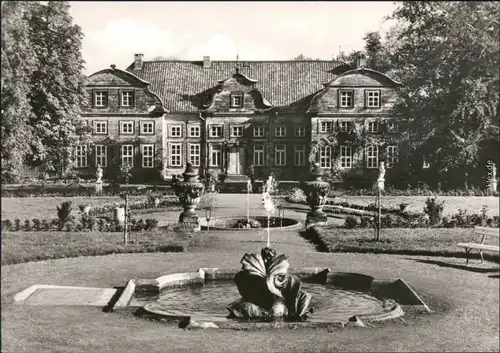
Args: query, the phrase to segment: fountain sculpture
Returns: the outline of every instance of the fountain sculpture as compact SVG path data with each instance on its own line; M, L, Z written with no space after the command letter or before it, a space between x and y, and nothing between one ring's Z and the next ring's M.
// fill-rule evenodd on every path
M285 255L276 256L276 251L268 247L264 247L259 254L245 254L241 260L242 270L236 274L234 281L242 298L231 303L227 307L230 313L229 318L260 319L268 320L283 319L290 321L305 321L309 313L308 309L311 298L310 294L301 291L301 282L299 278L287 273L289 263Z
M311 173L311 181L306 181L301 183L301 187L305 194L308 205L311 207L311 211L307 214L306 223L306 228L316 224L323 224L327 223L327 216L322 209L326 202L328 193L330 190L330 183L321 180L323 173L318 163L314 163Z
M198 215L195 209L199 202L204 189L204 185L198 181L198 175L191 163L187 163L187 166L183 175L184 180L176 183L175 188L175 192L178 197L180 202L185 210L179 215L179 223L182 223L189 227L194 231L200 231L201 229Z

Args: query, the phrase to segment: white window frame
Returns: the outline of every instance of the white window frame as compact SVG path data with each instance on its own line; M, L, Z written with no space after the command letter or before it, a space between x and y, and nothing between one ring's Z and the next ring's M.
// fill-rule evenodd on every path
M170 163L169 163L171 167L182 167L183 165L183 144L181 143L170 143L169 146L169 152L170 160L169 158Z
M286 166L286 145L282 144L278 145L275 145L275 157L274 162L275 166Z
M341 145L339 146L340 160L340 168L347 169L353 168L352 167L352 146Z
M213 125L209 125L209 137L212 138L223 138L224 132L223 133L224 128L223 125L217 124L211 124ZM220 131L220 135L214 134L215 131Z
M379 131L379 121L373 120L371 121L367 121L367 131L370 133L378 133Z
M108 121L102 120L94 120L94 134L99 135L103 135L108 134Z
M354 106L354 91L352 90L340 90L339 95L339 107L342 108L353 108Z
M75 148L75 168L84 168L88 167L88 158L87 160L88 154L87 149L87 145L76 145Z
M169 125L169 136L172 138L182 138L183 136L182 130L182 125L180 124L176 124L174 125Z
M191 164L195 167L199 167L201 162L201 144L197 143L193 143L188 145L189 149L189 160Z
M134 105L134 92L130 90L131 91L123 91L122 90L120 99L121 105L119 106L124 107L133 107Z
M155 132L155 122L153 121L140 121L140 134L143 135L153 135ZM150 129L148 128L149 126L150 128Z
M105 102L107 99L108 92L104 90L97 90L99 91L94 91L94 107L104 107L106 106Z
M286 137L286 127L282 125L278 126L275 126L275 137Z
M340 131L343 132L347 132L349 131L351 126L351 122L347 121L341 121L340 124Z
M321 121L320 122L320 133L329 133L333 132L333 121L329 120L323 120Z
M134 128L134 121L120 121L120 135L132 135L135 133ZM125 131L125 126L131 126L131 131Z
M107 167L107 145L95 145L95 160L96 166L99 166L104 168Z
M253 129L253 136L256 137L264 137L265 135L265 127L263 126L254 126Z
M381 104L381 94L380 90L366 90L366 107L369 108L380 108Z
M319 147L319 163L321 168L331 168L332 164L332 146L328 145L324 145Z
M301 125L302 126L296 126L294 130L294 135L297 137L304 137L305 135L305 127Z
M141 144L141 162L142 168L154 168L154 157L155 145L153 144Z
M124 167L127 163L128 165L131 169L134 165L134 146L129 144L123 144L120 149L121 151L121 162Z
M379 150L377 145L368 145L366 146L365 147L365 152L366 168L371 169L375 169L379 167Z
M253 148L253 165L256 166L264 166L265 164L265 145L254 145Z
M201 125L197 124L192 124L194 125L188 125L188 136L192 138L197 138L201 137Z
M231 127L231 137L243 137L244 133L244 126L242 125L234 125L232 126ZM234 133L237 132L237 131L242 133L236 134Z
M242 93L232 93L231 96L231 108L242 108L244 105L244 94ZM239 102L235 102L238 100L240 100Z
M392 168L398 163L399 157L399 149L397 145L390 145L386 147L386 167L388 168Z
M305 164L305 145L295 145L294 148L294 165L297 166L304 166Z
M210 167L221 167L223 164L222 157L222 145L218 144L216 145L210 145L210 154L209 163ZM214 163L216 158L218 163ZM215 155L219 157L215 158L214 157Z

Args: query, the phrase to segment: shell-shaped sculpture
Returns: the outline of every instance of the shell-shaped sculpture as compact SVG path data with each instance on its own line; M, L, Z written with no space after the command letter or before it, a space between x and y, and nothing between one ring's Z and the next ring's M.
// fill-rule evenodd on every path
M235 282L242 298L228 305L231 317L249 318L286 317L291 320L301 321L307 318L311 295L301 291L301 281L296 277L287 273L289 267L289 263L285 255L276 256L276 250L269 248L265 248L258 254L245 254L241 260L242 270L235 276Z

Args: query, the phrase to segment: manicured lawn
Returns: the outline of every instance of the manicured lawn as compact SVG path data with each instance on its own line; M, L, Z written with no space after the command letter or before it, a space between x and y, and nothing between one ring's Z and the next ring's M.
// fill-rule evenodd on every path
M467 210L468 213L480 213L482 206L486 204L489 208L488 214L490 217L499 215L499 198L494 196L438 196L437 201L444 201L444 205L443 214L446 215L457 213L459 208ZM409 203L408 211L423 212L427 196L383 196L381 203L383 207L398 207L402 203ZM341 202L339 201L345 201L351 204L362 205L367 205L375 202L375 196L344 196L329 199Z
M131 244L124 246L123 239L123 233L115 232L6 232L2 234L2 265L48 259L84 256L106 255L116 253L131 253L184 251L194 240L170 231L159 229L154 231L134 232L130 234Z
M472 234L472 229L454 228L393 228L380 230L380 241L374 241L375 233L374 229L343 229L332 226L318 226L304 233L304 237L313 241L321 251L330 252L366 252L396 254L403 254L449 256L464 256L464 249L456 247L459 242L479 242L481 237ZM486 244L499 245L498 238L488 239ZM484 253L486 258L498 259L498 255Z
M21 219L21 220L37 218L42 219L50 219L57 218L57 214L56 207L65 201L72 201L73 209L77 211L79 210L78 206L90 204L95 206L101 204L120 202L124 202L122 198L118 196L88 197L44 197L22 198L2 198L1 216L3 220L8 219L12 221L17 218ZM131 196L129 200L141 200L145 199L145 196Z
M499 273L490 262L479 268L471 265L469 269L455 265L455 259L414 257L393 255L355 254L327 254L308 252L301 256L297 250L290 258L294 267L311 266L328 267L335 271L366 273L377 278L402 278L410 284L435 313L415 318L407 315L400 320L377 324L373 327L339 330L318 329L296 330L282 329L258 331L211 330L203 331L183 331L175 326L136 318L129 313L103 313L102 308L86 307L17 305L12 303L12 295L34 284L53 284L109 288L113 286L122 286L131 278L155 278L164 274L195 270L201 267L235 268L240 266L239 261L248 245L243 242L237 251L217 251L188 253L144 254L128 254L55 260L2 267L2 345L4 351L20 353L43 352L124 352L314 352L343 352L462 351L499 351L499 311L498 279L491 277ZM288 254L293 252L283 249Z

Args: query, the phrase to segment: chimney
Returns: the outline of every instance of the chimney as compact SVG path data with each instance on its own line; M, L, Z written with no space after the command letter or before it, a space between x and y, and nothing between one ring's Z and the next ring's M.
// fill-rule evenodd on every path
M143 61L143 54L135 54L134 57L134 69L136 70L140 70L142 69Z
M211 67L211 63L210 56L203 56L203 68L209 68Z
M366 57L363 53L359 53L356 62L356 68L362 68L366 67Z

